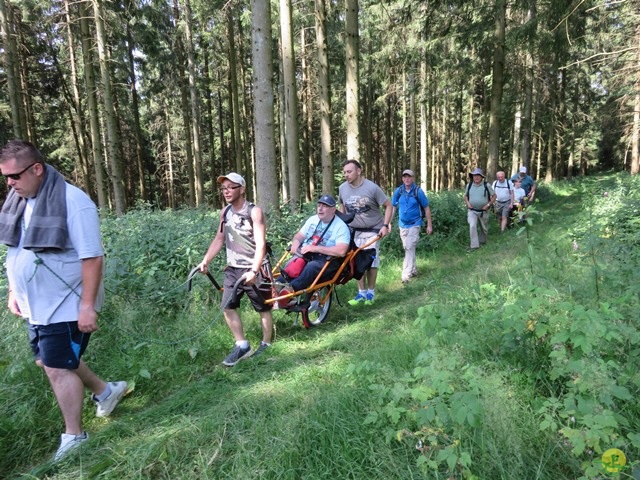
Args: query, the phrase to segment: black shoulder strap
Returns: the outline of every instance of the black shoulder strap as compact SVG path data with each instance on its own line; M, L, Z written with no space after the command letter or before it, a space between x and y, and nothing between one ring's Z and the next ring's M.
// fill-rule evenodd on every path
M227 205L224 209L221 214L220 220L220 224L219 231L222 232L224 228L226 221L227 214L232 205Z
M222 232L227 221L227 215L230 209L231 209L231 205L227 205L223 211L221 215L220 232ZM252 211L255 206L253 203L249 202L248 215L248 219L251 225L253 226L253 221L251 217L251 213Z

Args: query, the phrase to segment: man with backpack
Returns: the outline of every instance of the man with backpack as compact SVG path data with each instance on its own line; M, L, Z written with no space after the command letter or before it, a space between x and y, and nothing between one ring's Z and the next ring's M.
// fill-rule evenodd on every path
M492 187L496 195L495 214L500 218L501 231L504 232L507 227L509 217L514 206L514 187L511 181L505 178L505 173L499 170L496 174L497 179L493 182Z
M399 213L398 224L405 254L403 263L402 282L406 283L418 274L416 266L416 249L419 238L420 230L423 223L423 218L426 218L426 231L429 236L432 232L432 222L429 202L424 192L414 181L414 171L407 169L402 172L402 184L394 192L392 196L392 219L397 209Z
M495 192L491 186L487 184L483 171L479 168L475 168L469 175L470 181L467 186L464 198L468 211L467 219L470 227L470 244L469 251L474 251L487 242L489 215L488 211L494 203L496 198ZM478 232L478 226L480 226L480 232Z
M266 260L266 221L262 210L245 199L245 179L237 173L233 172L216 179L221 185L220 191L228 205L221 213L217 233L204 256L202 261L198 266L201 273L208 272L208 265L224 246L226 249L227 266L224 270L224 287L222 304L225 320L235 339L235 346L222 363L230 367L236 365L239 361L261 353L270 346L273 325L271 309L273 305L264 303L264 299L272 298L271 288L263 269ZM246 293L249 298L255 311L260 314L263 338L259 348L254 353L244 334L242 322L237 310L240 304L240 299ZM238 287L238 295L234 298L234 286L240 279L244 280ZM256 285L260 294L254 290Z

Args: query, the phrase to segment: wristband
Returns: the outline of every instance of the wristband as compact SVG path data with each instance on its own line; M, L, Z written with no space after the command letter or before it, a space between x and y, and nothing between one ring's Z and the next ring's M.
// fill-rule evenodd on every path
M384 227L388 229L389 228L389 224L383 224L383 228Z

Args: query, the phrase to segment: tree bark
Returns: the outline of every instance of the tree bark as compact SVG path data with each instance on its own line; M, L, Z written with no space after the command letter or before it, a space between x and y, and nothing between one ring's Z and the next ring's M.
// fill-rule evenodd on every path
M238 88L237 70L236 66L238 57L236 51L233 13L232 8L228 7L226 14L226 24L229 53L230 100L231 106L233 133L232 142L233 140L233 149L235 161L235 169L238 173L243 171L243 163L241 135L241 127Z
M13 19L11 3L4 0L0 0L0 25L2 29L2 42L4 46L5 72L7 79L7 85L13 125L13 133L16 138L28 140L26 136L27 132L25 116L23 109L22 92L20 86L18 67L18 51L16 43L12 19Z
M103 91L104 112L105 118L107 138L107 148L110 166L114 198L114 207L117 215L124 215L127 205L124 185L124 181L120 156L120 140L117 125L116 113L114 105L114 98L112 88L112 81L106 42L106 34L104 20L100 0L93 0L93 4L96 28L96 32L97 46Z
M69 85L71 89L70 108L70 118L77 147L79 169L82 174L84 189L88 194L92 194L93 188L90 172L88 156L88 151L86 143L87 135L85 127L85 119L78 84L78 78L76 64L75 42L72 27L72 18L69 4L69 0L64 0L64 5L67 39L67 46L69 57Z
M332 125L331 114L331 102L330 73L328 56L326 18L326 9L325 0L315 0L315 22L316 40L318 60L318 80L320 115L320 132L321 154L322 176L322 191L328 193L334 193L334 182L333 161L331 147L332 143L331 136L331 129Z
M346 63L345 67L346 71L346 118L347 152L347 159L360 160L359 106L359 26L358 21L359 7L358 0L345 0L345 32L346 40L345 44L346 52Z
M280 11L281 41L284 89L284 123L282 127L285 131L286 141L286 156L288 168L288 181L291 211L295 212L299 209L300 199L300 167L298 121L298 102L295 69L295 56L293 40L291 0L280 0Z
M525 91L522 119L521 133L522 132L521 142L520 163L530 167L530 155L533 127L532 123L533 101L534 67L534 61L533 57L535 32L532 32L527 45L525 64L524 93ZM537 26L536 19L537 14L536 3L537 0L530 0L530 5L527 16L527 23L531 23ZM512 175L516 173L517 169L517 165L512 168Z
M83 69L83 75L87 99L87 107L90 125L90 130L91 146L98 204L99 209L107 209L109 205L107 190L103 151L102 136L101 132L97 97L96 94L97 89L95 79L93 50L93 41L88 20L91 16L88 3L80 2L79 7L80 14L79 19L82 41Z
M493 62L492 81L491 106L489 120L489 130L488 151L486 173L487 176L494 178L496 173L500 154L500 138L502 97L504 84L505 42L506 16L506 0L499 0L496 5L496 17L495 42Z
M185 48L187 56L189 93L191 112L191 123L192 133L194 181L196 206L204 205L204 195L202 165L202 151L200 133L200 101L197 89L196 66L193 37L193 18L191 8L190 0L184 0L185 13L184 17L185 33Z
M184 131L184 149L186 157L185 163L188 179L188 195L187 204L194 207L196 203L196 194L192 138L192 132L191 123L196 120L190 118L189 93L184 73L185 67L185 48L180 33L176 31L175 36L175 43L174 47L176 56L176 69L180 91L181 109ZM179 19L181 18L178 0L174 0L173 7L175 19L179 24Z
M140 196L144 201L148 201L149 197L147 188L145 167L146 161L146 151L144 137L141 124L140 117L139 97L136 85L136 78L134 57L133 52L134 46L129 22L128 21L126 26L127 44L127 50L129 66L129 76L132 107L131 106L134 119L133 129L134 129L135 142L136 164L138 176L138 185Z
M302 201L305 203L311 202L315 195L315 163L312 146L313 124L313 108L311 70L309 64L309 55L307 47L307 30L304 26L300 32L301 83L302 87L301 104L302 102L302 117L304 124L302 131L302 158L304 163L300 166L303 174L303 187L304 198Z
M632 139L631 146L632 151L631 156L631 165L630 172L633 176L640 172L640 23L636 28L636 42L637 46L636 63L636 75L635 90Z
M257 201L267 212L277 212L278 204L278 193L276 177L276 159L274 134L273 81L273 70L271 44L271 15L269 2L261 0L251 0L253 77L255 145Z

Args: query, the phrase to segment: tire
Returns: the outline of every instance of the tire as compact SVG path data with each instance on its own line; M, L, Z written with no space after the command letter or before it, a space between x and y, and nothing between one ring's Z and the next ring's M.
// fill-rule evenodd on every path
M308 309L303 314L306 318L306 323L303 318L304 325L317 326L324 322L329 313L332 301L332 289L330 286L326 286L313 292Z

